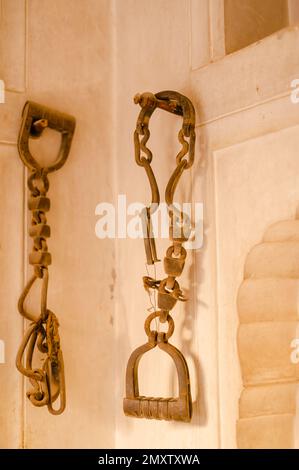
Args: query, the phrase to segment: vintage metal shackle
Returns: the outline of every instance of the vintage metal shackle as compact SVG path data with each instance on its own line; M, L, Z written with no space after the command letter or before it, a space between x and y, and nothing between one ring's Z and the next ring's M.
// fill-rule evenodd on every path
M41 170L42 168L32 155L29 148L29 139L32 139L40 137L43 131L47 127L61 133L61 143L57 158L54 163L46 168L46 172L49 173L60 169L66 161L69 153L75 128L75 117L56 111L31 101L27 101L23 109L22 116L22 122L19 134L18 145L19 154L24 164L31 170Z
M168 342L174 330L174 322L169 312L175 306L177 301L186 301L176 278L181 275L185 265L186 251L182 244L190 238L191 228L191 221L183 212L178 210L173 203L174 194L183 171L191 167L194 161L195 141L195 110L190 100L176 91L165 91L154 94L148 92L136 95L133 101L141 106L134 134L135 160L138 165L144 167L150 184L151 192L151 204L143 210L141 216L143 224L144 240L147 264L151 265L158 261L152 226L151 217L158 208L160 201L160 194L156 179L151 166L153 155L147 144L150 136L149 122L154 110L158 108L183 117L182 127L179 132L178 139L182 147L176 157L176 166L170 177L165 190L165 200L167 204L170 221L169 236L172 244L167 250L164 260L164 267L167 277L161 280L154 279L148 276L143 277L144 288L148 291L155 288L158 292L158 310L149 315L145 322L145 331L149 341L132 352L128 362L126 374L126 396L123 403L124 413L129 416L142 418L186 421L190 421L192 413L192 404L188 366L182 353L174 346ZM139 396L138 365L142 355L157 346L174 360L177 372L179 384L179 397L159 398ZM168 329L166 333L150 329L151 321L156 318L161 323L168 322Z
M185 358L179 350L168 341L174 330L174 323L172 318L169 314L166 321L169 323L169 329L167 333L159 333L154 330L150 330L150 322L155 318L160 316L160 311L152 313L146 320L145 325L145 330L148 336L148 342L136 349L131 355L127 364L126 377L126 396L124 399L124 413L128 416L141 418L186 421L190 421L192 413L192 402L190 388L190 381L188 367ZM179 397L161 398L139 396L138 367L140 360L145 353L157 346L172 358L175 364L178 377L179 393Z
M60 414L64 411L66 404L66 399L63 356L60 345L60 339L58 330L59 324L56 315L48 308L47 303L49 275L48 268L52 261L51 255L48 251L47 240L51 235L50 227L47 223L46 214L50 209L50 199L46 196L49 189L48 174L61 168L68 157L75 128L75 119L71 116L29 101L23 106L22 121L18 141L18 149L21 160L30 171L27 183L30 193L28 201L28 208L32 213L32 222L28 233L33 239L33 249L29 256L29 262L35 270L25 286L19 299L18 306L19 313L27 320L31 322L25 334L18 351L16 359L16 368L25 376L29 378L32 388L26 393L33 406L41 407L46 405L50 413L55 415ZM57 158L52 165L44 167L39 164L31 153L28 140L40 137L47 126L61 134L61 142ZM26 309L25 304L27 296L39 278L41 282L41 292L40 315L36 316ZM34 354L36 349L46 356L42 367L38 368L33 367ZM58 408L54 408L53 403L60 397L60 404Z

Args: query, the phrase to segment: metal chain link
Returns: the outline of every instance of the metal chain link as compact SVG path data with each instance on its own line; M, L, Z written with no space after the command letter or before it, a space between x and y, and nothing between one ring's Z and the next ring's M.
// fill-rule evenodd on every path
M47 238L51 234L47 222L46 213L50 207L50 201L46 196L49 186L46 170L42 172L32 171L28 179L28 186L30 193L28 206L32 211L32 219L29 233L33 239L33 250L29 257L29 262L34 266L34 275L30 278L21 295L18 304L19 313L25 318L32 322L24 336L17 355L16 364L19 371L30 379L32 389L27 392L28 397L33 405L40 407L46 404L51 414L61 414L65 408L65 386L63 356L60 345L60 339L58 330L59 324L56 315L48 309L48 291L49 275L48 266L51 262L51 257L48 251ZM41 295L40 314L36 317L25 309L24 303L34 284L39 278L41 282ZM34 369L32 364L34 355L36 350L46 355L42 368ZM60 396L60 404L59 409L54 409L53 404ZM24 366L24 357L26 353L26 358Z
M27 396L33 405L38 407L47 406L50 413L56 415L60 414L64 411L66 404L66 394L64 372L64 364L59 335L59 323L57 317L48 307L48 294L49 274L48 267L51 263L51 255L48 250L47 238L51 235L50 227L47 223L46 213L50 210L50 199L46 196L49 189L48 173L59 169L66 161L70 148L75 126L75 121L73 117L50 109L32 102L27 102L24 107L22 124L19 136L18 147L21 159L30 172L27 182L29 192L28 207L32 214L31 223L29 234L33 240L33 248L29 256L29 263L33 266L34 272L21 293L18 304L19 313L27 320L31 322L25 333L16 357L16 367L24 376L28 377L32 388L27 392ZM39 138L46 126L61 133L62 137L58 157L54 163L47 167L41 167L31 154L29 148L29 138ZM34 285L39 279L41 283L40 298L40 311L37 317L25 307L25 302ZM39 368L34 368L33 364L34 358L37 352L43 355L43 365ZM54 408L53 405L59 397L60 403L58 408Z
M145 169L151 188L152 200L150 205L143 214L146 219L143 225L146 229L144 238L146 255L148 264L154 264L157 260L155 242L151 229L151 216L158 208L160 201L159 191L156 179L151 166L153 155L147 144L150 136L149 123L150 118L156 108L163 109L183 117L183 124L178 134L178 139L182 147L176 157L176 167L171 175L165 190L165 200L168 207L168 212L170 220L170 237L172 244L167 250L164 260L164 267L167 277L162 280L157 280L145 275L143 279L145 290L154 289L158 290L158 304L160 321L165 322L169 317L169 312L175 305L177 300L186 301L176 277L180 276L183 270L187 251L183 247L183 243L187 241L191 232L191 221L183 211L179 211L173 203L175 191L183 172L191 167L194 161L195 135L195 113L194 108L190 100L177 92L167 91L156 94L146 93L135 95L134 102L141 105L141 109L134 134L135 156L136 163Z
M178 300L185 301L185 297L176 278L181 275L185 263L186 251L182 244L189 239L191 231L190 221L183 212L178 210L173 203L174 194L181 176L184 171L192 166L194 157L195 131L195 114L193 106L189 99L179 93L171 91L166 91L154 95L150 93L144 93L135 97L134 102L140 104L141 108L134 134L135 152L135 160L138 165L144 167L150 184L152 196L151 204L142 211L143 230L147 264L154 265L158 261L157 257L154 237L152 229L151 216L158 208L160 197L157 182L151 166L153 156L147 145L150 136L149 121L152 114L157 107L183 117L183 124L178 136L179 141L182 147L176 158L176 167L172 174L166 187L165 195L170 221L170 237L172 244L167 250L164 259L164 268L167 278L160 280L147 276L143 276L143 283L146 291L158 292L158 308L147 316L144 327L148 342L134 350L131 354L126 369L126 394L123 404L124 413L128 416L138 418L174 420L190 422L192 414L192 401L188 366L184 356L175 346L168 342L174 331L174 321L170 313ZM156 346L169 355L175 363L178 379L178 396L165 398L140 395L139 390L138 367L141 357ZM166 332L159 330L159 323L167 323L168 327ZM151 329L152 321L159 322L155 329Z

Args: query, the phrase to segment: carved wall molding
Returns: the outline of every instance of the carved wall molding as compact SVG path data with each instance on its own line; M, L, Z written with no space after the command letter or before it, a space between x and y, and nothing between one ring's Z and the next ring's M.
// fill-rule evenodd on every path
M243 383L244 387L239 400L239 419L237 423L237 442L239 448L292 448L294 444L294 420L296 413L296 391L299 378L299 365L291 362L291 342L295 338L299 317L299 219L276 222L267 229L261 243L252 248L246 258L243 281L239 289L237 302L239 318L238 347Z

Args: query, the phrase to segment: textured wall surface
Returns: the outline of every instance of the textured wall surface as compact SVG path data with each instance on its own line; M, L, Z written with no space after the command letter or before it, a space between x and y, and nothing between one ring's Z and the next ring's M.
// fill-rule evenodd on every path
M2 0L1 42L2 50L1 75L10 91L6 92L6 103L0 105L1 119L0 165L1 171L1 186L5 199L1 199L1 336L7 343L7 363L0 366L1 386L0 412L1 426L0 447L113 447L114 435L113 360L113 305L109 287L112 281L114 252L112 241L99 241L94 234L95 219L94 210L96 205L110 194L112 182L110 153L111 125L111 24L107 20L110 10L110 1L84 0L72 1ZM52 234L48 244L54 263L50 266L49 307L59 316L62 347L65 357L67 396L67 410L59 417L49 415L46 409L34 409L25 397L22 402L23 390L19 373L15 369L14 360L21 334L22 322L17 311L17 299L24 281L31 271L26 257L32 243L23 227L27 211L24 171L16 150L16 143L22 109L27 98L74 115L77 121L77 127L68 161L59 172L50 175L51 210L49 216ZM49 131L33 148L40 158L54 158L57 142Z
M282 248L294 250L297 242L291 241L285 245L278 241L268 241L264 238L264 243L258 244L263 239L266 228L280 219L290 219L295 216L299 197L298 184L299 172L297 155L298 135L298 126L241 143L216 152L217 196L217 206L218 232L222 242L218 250L218 295L222 329L223 355L222 364L223 402L223 421L242 447L264 445L266 441L261 438L265 433L263 410L259 403L265 391L272 391L268 388L260 388L260 397L257 391L252 390L252 386L296 380L296 368L291 362L291 342L296 336L297 301L293 302L293 308L290 312L290 298L278 296L284 289L288 275L284 269L288 269L290 274L297 258L289 253L282 254ZM282 435L291 445L290 434L286 436L283 422L289 417L274 417L270 420L276 420L275 430L278 435L276 443L286 444L280 440ZM293 289L293 300L298 297L298 287L294 270L287 289ZM242 388L242 377L245 388L240 403L240 420L236 436L236 423L239 416L238 403ZM252 431L254 419L252 413L259 416L256 432ZM232 370L228 364L235 364L239 357L241 362L241 374L236 365ZM292 395L292 403L288 404L294 412L295 395ZM225 438L228 446L234 445L227 434ZM245 279L237 296L238 290L243 278L245 264ZM277 311L271 311L268 305L275 305ZM274 444L273 440L268 442L268 447ZM238 333L238 349L235 339ZM270 231L264 236L271 237ZM253 245L257 245L248 255ZM273 399L273 416L275 405ZM256 410L251 409L255 403ZM255 441L251 441L253 433ZM238 312L240 319L239 327Z
M239 402L240 414L237 433L238 445L242 448L294 448L294 439L296 407L296 383L299 379L299 364L292 363L290 348L296 336L298 326L299 258L299 220L285 220L271 225L266 232L261 243L255 246L246 257L244 279L240 288L238 298L238 309L240 321L238 344L244 388Z
M289 282L280 275L282 267L269 252L270 262L258 267L264 285L256 290L254 308L250 308L252 267L261 254L251 253L247 260L243 285L245 260L249 251L263 240L266 228L279 221L294 221L299 202L298 163L299 107L290 101L291 80L299 76L299 27L287 28L233 54L225 56L223 0L58 0L1 0L0 77L6 84L6 102L0 105L0 180L2 191L0 206L0 306L1 310L0 339L5 339L6 363L0 365L0 447L79 447L224 448L237 446L237 433L240 447L261 446L261 442L252 438L271 426L277 430L276 442L299 443L298 410L295 418L295 383L287 383L294 368L287 364L286 348L297 320L297 275ZM118 194L125 194L128 202L150 202L150 190L145 173L134 161L133 134L139 109L132 101L136 92L157 91L172 89L187 95L194 102L197 118L196 158L192 171L183 175L176 197L178 201L204 202L204 243L201 249L189 252L181 284L190 299L186 304L178 303L174 311L176 327L172 342L183 351L190 367L194 412L191 424L131 419L124 416L122 409L126 363L132 350L146 341L143 324L151 304L142 285L142 276L147 274L143 242L139 239L98 240L95 235L95 208L99 202L117 202ZM30 270L26 259L32 244L27 235L26 174L17 154L16 144L22 107L28 98L75 115L77 127L69 159L63 169L50 176L50 196L52 203L49 219L52 230L49 246L53 259L50 274L49 304L60 320L60 332L65 359L68 403L66 412L59 417L50 416L46 410L33 408L24 395L27 387L14 367L14 359L24 326L16 307L18 296ZM150 147L162 198L179 146L176 138L181 119L157 110L151 121ZM160 351L153 351L140 361L140 393L156 396L176 394L176 379L173 363ZM249 331L254 342L259 337L256 328L273 328L277 339L268 345L271 353L261 365L254 363L250 344L238 350L238 330L240 321L239 344L243 327ZM296 270L297 240L288 241L290 252L283 249L288 230L274 225L259 250L266 250L275 242L284 260L283 273ZM57 146L57 141L49 131L32 149L45 161ZM277 371L288 380L272 387L263 382L257 392L252 383L266 373L277 377ZM275 311L265 307L264 289L275 293ZM158 254L161 259L169 241L158 239ZM260 354L265 353L265 344L255 342ZM164 275L159 263L157 267L157 279ZM265 408L265 400L276 404L274 408Z
M189 1L176 0L171 3L159 0L152 2L130 0L125 2L116 2L116 43L118 71L117 78L117 115L116 130L118 138L116 142L116 172L118 193L127 195L128 203L135 201L146 203L150 201L150 188L144 170L136 165L134 158L133 136L139 109L133 102L135 92L171 90L176 90L192 98L192 91L190 87L190 56ZM194 417L190 425L184 423L134 419L125 417L120 406L116 407L116 447L129 447L171 448L180 447L217 447L217 400L213 316L204 303L198 307L196 297L201 295L200 285L195 286L197 255L189 251L180 285L185 288L190 300L185 304L178 302L173 312L176 328L171 342L183 351L190 367L192 392L194 404ZM116 375L116 403L120 404L124 395L124 383L126 363L132 350L146 341L143 325L151 305L142 284L142 276L146 274L144 246L142 240L118 240L117 263L117 286L116 341L118 348ZM151 135L149 146L153 152L153 168L157 178L163 201L167 182L175 166L175 158L180 146L176 138L182 120L157 109L151 121ZM172 396L176 391L175 369L169 358L160 351L153 350L144 357L140 364L140 389L142 394L152 396ZM175 199L179 202L192 200L191 172L186 171L180 181ZM157 243L158 256L163 259L164 253L170 241L159 239ZM200 154L198 134L194 171L198 171ZM157 279L163 278L163 263L157 263ZM154 275L153 269L149 269L150 275ZM207 409L206 399L210 403Z

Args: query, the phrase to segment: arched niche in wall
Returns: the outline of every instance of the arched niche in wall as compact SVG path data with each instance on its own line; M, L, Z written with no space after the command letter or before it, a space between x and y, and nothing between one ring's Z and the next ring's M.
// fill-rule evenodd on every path
M298 392L299 364L292 349L292 345L298 336L299 304L299 219L276 222L267 229L261 243L253 247L247 256L245 264L244 279L239 289L237 302L239 318L238 347L243 383L243 388L239 402L239 419L237 423L237 443L239 448L293 448L295 444L296 396Z

